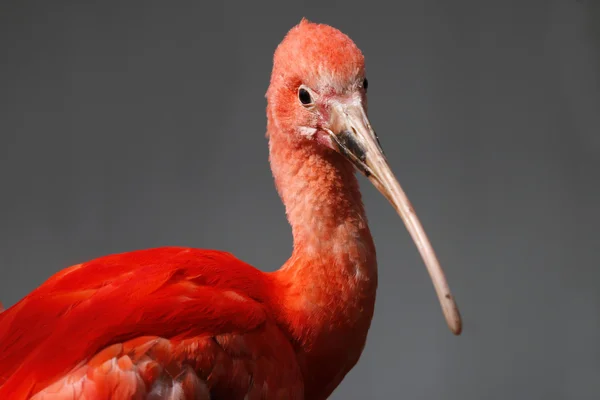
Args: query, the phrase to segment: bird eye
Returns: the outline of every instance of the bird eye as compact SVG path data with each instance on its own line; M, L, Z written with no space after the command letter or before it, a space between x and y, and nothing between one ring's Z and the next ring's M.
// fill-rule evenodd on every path
M308 105L312 104L312 99L309 92L305 89L304 88L300 88L298 92L298 96L300 101L303 105Z
M363 82L363 87L366 91L368 88L368 81L366 77Z

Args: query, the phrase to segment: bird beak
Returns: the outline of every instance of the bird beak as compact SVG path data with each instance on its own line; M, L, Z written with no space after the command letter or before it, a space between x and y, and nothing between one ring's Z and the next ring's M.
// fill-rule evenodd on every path
M364 107L360 102L346 103L337 102L331 105L330 129L325 130L332 139L334 149L340 153L356 166L390 202L404 222L418 249L424 261L436 291L447 323L450 329L455 335L459 335L463 329L459 310L451 293L444 273L422 226L411 204L391 170L388 164L378 139L368 120Z

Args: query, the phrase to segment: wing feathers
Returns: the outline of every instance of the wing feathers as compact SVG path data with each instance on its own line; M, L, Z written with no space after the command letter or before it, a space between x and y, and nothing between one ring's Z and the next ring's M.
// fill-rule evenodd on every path
M158 344L157 340L182 340L201 337L218 337L217 342L193 341L187 351L191 354L203 354L202 363L214 363L213 368L218 368L218 352L209 347L219 344L235 357L245 358L243 346L230 343L220 335L253 331L265 323L267 315L262 303L271 289L268 276L225 252L179 248L161 248L108 256L71 267L55 275L24 299L0 315L0 399L11 393L11 399L18 399L15 393L25 394L35 393L81 364L94 371L117 371L107 374L123 384L123 393L140 383L128 374L136 368L135 376L147 378L147 374L160 374L150 362L140 373L140 363L149 352L167 351L168 347ZM178 389L172 385L173 396L178 396ZM198 360L193 358L194 367L199 367ZM155 355L157 359L166 360L165 356ZM193 378L182 375L191 382Z
M206 336L193 337L182 340L171 340L155 337L137 338L125 343L109 346L97 354L88 362L77 367L54 383L38 392L31 400L70 400L83 399L106 400L155 399L207 400L217 398L258 400L268 398L299 400L303 398L302 378L291 347L278 328L268 323L246 334L227 334L216 337ZM266 342L271 344L267 347L263 346Z

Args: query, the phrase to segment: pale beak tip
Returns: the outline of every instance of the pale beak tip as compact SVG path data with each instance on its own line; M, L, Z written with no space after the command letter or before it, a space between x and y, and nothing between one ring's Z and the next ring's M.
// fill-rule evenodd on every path
M454 335L459 336L461 335L462 331L462 324L460 321L456 321L455 324L451 325L450 328L450 329Z
M446 321L449 328L454 335L459 336L462 332L462 319L460 313L456 304L453 299L452 295L448 294L445 296L447 301L443 303L443 307Z

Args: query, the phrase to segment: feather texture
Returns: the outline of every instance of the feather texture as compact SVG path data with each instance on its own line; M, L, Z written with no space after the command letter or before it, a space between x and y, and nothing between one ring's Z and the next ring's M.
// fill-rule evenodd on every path
M169 393L172 398L204 398L189 393L216 393L232 399L245 397L260 399L264 391L282 392L286 398L302 398L301 375L289 340L267 315L269 281L267 276L226 252L171 247L138 251L104 257L63 270L0 316L0 398L24 399L42 390L35 399L118 399L143 398L151 393Z
M264 399L326 399L355 365L363 350L374 310L377 279L376 256L352 163L318 140L318 134L306 135L306 127L317 131L330 120L329 101L360 89L364 76L364 57L348 37L332 27L303 21L288 34L275 53L267 108L270 163L277 189L285 205L294 240L293 254L277 272L266 274L222 251L167 247L106 256L62 270L7 311L0 313L0 399L128 400L133 399ZM315 113L298 103L298 84L310 85L321 97Z

